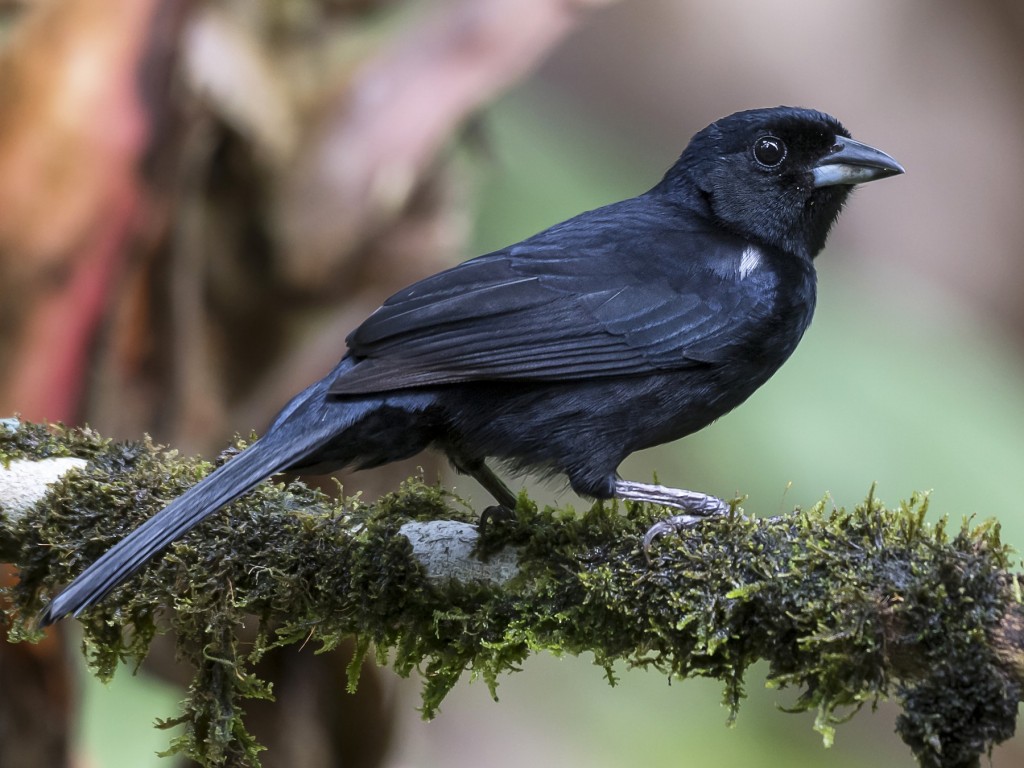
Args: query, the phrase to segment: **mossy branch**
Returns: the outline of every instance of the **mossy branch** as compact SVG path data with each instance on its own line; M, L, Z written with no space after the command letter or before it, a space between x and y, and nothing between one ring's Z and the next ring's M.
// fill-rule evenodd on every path
M670 676L719 678L734 712L743 695L743 674L759 658L769 664L769 684L799 688L798 709L817 711L816 726L829 742L835 725L866 702L893 697L904 707L897 728L923 766L968 766L1013 732L1024 679L1024 619L1018 579L996 523L954 526L925 522L925 496L888 510L872 497L852 511L816 507L773 519L749 519L738 513L656 541L648 563L642 544L644 532L665 510L639 505L599 505L580 515L537 507L522 497L514 520L499 522L478 542L471 509L436 487L415 479L373 505L351 498L335 502L298 484L267 484L205 523L82 619L87 657L96 674L107 679L124 660L140 661L156 632L175 631L179 653L197 669L183 716L187 731L172 746L205 765L256 764L259 747L244 729L243 700L271 694L251 670L269 648L314 640L327 650L354 636L360 649L352 674L369 648L403 676L417 669L423 680L423 712L430 717L463 673L482 677L490 687L533 652L592 653L611 681L614 667L653 667ZM0 560L16 563L22 576L4 613L12 639L33 637L33 618L49 596L126 533L210 469L209 465L159 450L147 441L117 445L87 430L47 428L10 421L0 431L0 462L10 469L51 457L76 456L89 462L61 476L38 502L13 504L0 478ZM239 642L237 631L245 622L258 624L255 641Z

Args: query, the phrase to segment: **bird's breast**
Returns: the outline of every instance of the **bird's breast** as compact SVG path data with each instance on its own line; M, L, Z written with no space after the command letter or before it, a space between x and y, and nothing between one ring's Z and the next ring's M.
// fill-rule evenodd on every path
M728 306L733 317L720 320L721 327L730 329L722 335L725 348L721 351L720 362L743 375L765 380L792 354L810 322L816 300L816 279L813 263L769 248L749 243L731 253L716 265L717 285L710 289L713 293L733 297Z

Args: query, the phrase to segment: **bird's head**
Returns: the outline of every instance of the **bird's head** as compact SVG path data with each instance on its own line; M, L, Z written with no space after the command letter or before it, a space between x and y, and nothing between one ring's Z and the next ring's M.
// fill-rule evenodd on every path
M684 202L697 205L720 224L741 236L812 259L824 246L828 233L854 185L904 172L902 166L885 153L855 141L837 119L815 110L782 107L739 112L717 121L695 135L680 158L656 188Z

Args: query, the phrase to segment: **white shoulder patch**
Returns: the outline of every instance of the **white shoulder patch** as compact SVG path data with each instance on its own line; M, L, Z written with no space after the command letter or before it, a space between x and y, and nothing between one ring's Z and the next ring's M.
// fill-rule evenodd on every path
M762 259L762 255L759 249L749 244L742 253L739 268L739 273L740 279L744 279L761 265Z

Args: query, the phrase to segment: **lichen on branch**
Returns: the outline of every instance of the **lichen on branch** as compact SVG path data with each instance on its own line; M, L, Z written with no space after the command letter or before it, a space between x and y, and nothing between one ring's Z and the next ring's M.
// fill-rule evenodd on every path
M584 513L538 508L523 495L513 519L496 521L474 544L474 512L439 487L414 479L374 504L351 498L333 500L300 484L266 483L196 529L81 619L89 663L98 676L108 678L122 662L139 662L157 632L174 631L180 656L197 670L182 714L186 732L171 746L205 765L257 764L259 747L244 728L244 699L272 695L252 669L270 648L313 642L328 650L353 637L360 651L353 663L353 685L362 655L371 651L402 676L417 671L423 680L423 713L430 718L462 675L482 677L491 689L533 652L591 653L612 682L623 668L652 667L667 675L721 679L733 714L742 700L744 673L757 660L767 660L769 685L798 689L796 709L816 711L816 727L829 743L835 725L865 703L893 697L904 709L896 726L923 766L966 766L1013 733L1024 673L1021 597L1011 553L1000 541L998 524L926 520L927 497L918 495L890 510L872 496L849 512L824 504L766 520L734 514L658 539L646 557L643 534L666 510L645 505L596 505ZM18 517L6 514L0 481L0 556L18 565L22 577L5 618L15 639L33 637L33 618L53 592L134 527L209 471L211 465L156 448L148 441L114 444L89 431L21 425L0 434L0 467L18 459L77 455L90 463L63 476L30 511ZM422 548L449 547L453 578L443 579L444 562ZM242 625L250 627L244 645L238 638ZM461 550L444 537L461 536ZM477 561L468 570L456 559Z

